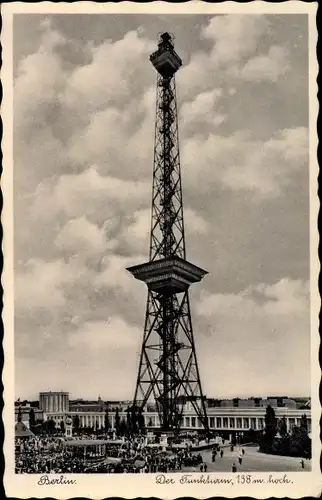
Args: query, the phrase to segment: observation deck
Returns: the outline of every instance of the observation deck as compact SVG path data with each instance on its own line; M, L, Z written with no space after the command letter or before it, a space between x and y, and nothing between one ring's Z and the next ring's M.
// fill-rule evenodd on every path
M175 51L172 39L169 33L163 33L160 38L160 41L158 45L158 50L150 56L150 60L157 71L165 78L171 78L182 65L182 60Z
M208 272L179 257L173 255L173 257L152 261L139 265L133 266L127 269L135 278L146 283L148 289L164 295L171 295L187 291L191 284L192 284L200 281Z

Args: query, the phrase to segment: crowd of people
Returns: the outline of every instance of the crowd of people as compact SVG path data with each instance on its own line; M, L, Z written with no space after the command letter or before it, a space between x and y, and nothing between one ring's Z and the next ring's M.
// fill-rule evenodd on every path
M54 464L57 471L62 472L62 467L66 467L65 457L63 457L63 438L40 437L34 436L35 437L23 438L16 438L15 443L15 467L16 473L51 473Z
M181 471L202 472L207 472L209 464L205 463L200 452L196 451L197 443L186 439L181 444L173 443L169 446L162 443L149 443L144 436L129 437L121 439L111 439L107 436L86 435L79 434L71 438L60 436L45 435L22 438L16 437L15 444L15 472L23 474L113 473L164 473ZM231 466L231 471L236 472L244 466L245 448L228 443L225 447L223 439L220 443L213 444L209 451L213 465L211 470L216 466L214 462L222 460L225 455L232 459ZM301 468L305 468L304 460L301 460Z
M72 446L70 439L60 436L34 436L26 438L16 438L15 455L15 465L16 473L96 473L161 473L179 471L186 467L198 467L202 462L201 453L193 453L189 445L179 449L175 447L171 449L160 444L148 444L143 436L124 438L122 442L107 440L104 444L104 454L99 446L95 446L95 436L79 436L73 439L78 441L79 446ZM82 446L82 443L91 441L92 445Z
M178 471L187 466L197 465L203 461L200 453L191 453L191 447L188 446L182 449L176 449L164 450L162 446L157 445L153 446L145 445L142 439L138 438L133 439L129 438L125 442L120 451L120 455L125 461L131 459L143 463L142 472L151 473L162 472L164 473Z

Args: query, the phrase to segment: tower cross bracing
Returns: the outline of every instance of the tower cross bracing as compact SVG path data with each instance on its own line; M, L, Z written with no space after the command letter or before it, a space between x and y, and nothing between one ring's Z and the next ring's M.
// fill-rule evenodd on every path
M208 423L196 355L189 300L189 285L200 281L207 272L186 260L183 207L179 147L175 74L182 65L182 61L175 51L172 36L164 32L160 37L157 50L149 57L157 73L156 117L152 201L149 262L128 268L135 278L146 283L148 291L144 329L133 407L142 412L152 402L158 410L162 431L178 432L182 424L182 416L185 404L190 403L195 411L201 427L208 432Z

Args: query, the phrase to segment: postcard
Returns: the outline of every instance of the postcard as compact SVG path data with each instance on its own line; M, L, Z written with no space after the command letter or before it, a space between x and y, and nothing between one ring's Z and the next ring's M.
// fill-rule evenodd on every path
M318 320L319 308L318 279L317 114L316 3L210 3L194 1L183 3L16 3L3 5L3 173L2 180L3 206L4 372L5 488L7 496L21 498L123 497L196 498L249 496L253 498L318 496L321 492L318 389L320 377Z

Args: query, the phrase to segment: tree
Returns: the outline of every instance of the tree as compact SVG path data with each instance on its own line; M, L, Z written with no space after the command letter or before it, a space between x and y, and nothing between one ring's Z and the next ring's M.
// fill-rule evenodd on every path
M290 446L291 436L287 433L278 438L274 438L270 451L273 455L274 454L285 456L289 456L290 454Z
M64 435L65 431L65 424L63 420L61 420L60 425L61 431Z
M263 435L261 439L260 450L266 453L270 453L272 450L273 441L277 433L277 421L274 410L269 404L266 409L265 422L265 427Z
M29 414L29 428L32 429L35 427L36 422L35 417L35 413L33 409L34 408L31 408Z
M33 433L36 435L45 434L46 432L46 422L40 421L42 420L37 420L34 428L33 429Z
M140 409L138 409L137 419L138 429L142 432L144 430L145 426L145 421L141 407Z
M78 431L80 424L80 420L78 415L76 414L74 417L73 421L73 425L76 431L77 429Z
M244 437L243 441L246 443L254 443L258 442L258 438L255 430L251 428L244 433Z
M274 438L277 432L277 421L274 410L269 404L266 409L265 422L265 433L271 441Z
M303 414L301 417L300 428L304 431L302 432L308 434L308 425L307 418L306 414Z
M115 415L115 427L114 425L116 432L116 434L119 434L120 428L120 419L119 412L118 408L116 408Z
M50 419L46 421L46 429L49 434L53 434L55 432L56 428L56 424L54 420L52 419Z
M290 441L290 448L289 453L291 456L306 457L311 457L311 441L308 436L307 429L301 425L300 427L294 426L292 430Z
M287 433L287 425L285 416L284 416L279 420L278 425L278 429L281 436L285 436Z
M126 420L122 419L120 423L120 427L119 432L121 436L127 435L128 433L128 428Z
M110 427L109 416L108 406L106 406L106 408L104 418L104 426L105 432L109 432L108 431Z
M132 421L131 414L131 410L128 406L127 411L127 422L126 420L127 426L127 430L128 434L130 434L132 430Z

